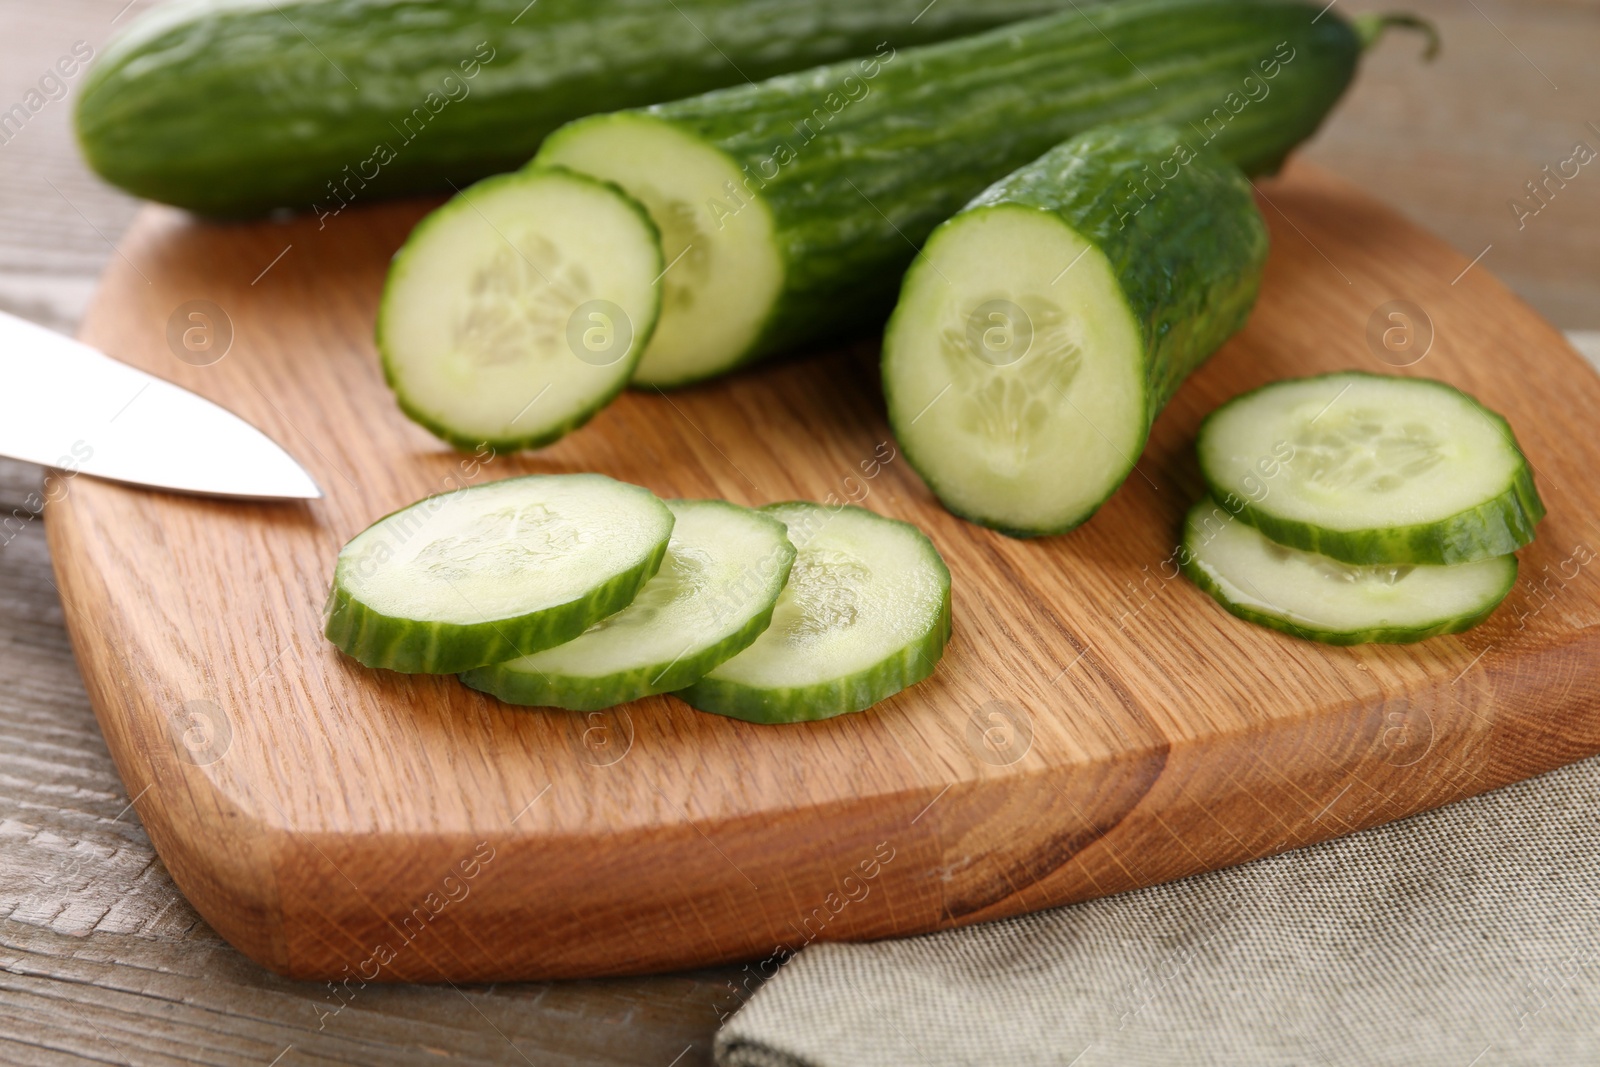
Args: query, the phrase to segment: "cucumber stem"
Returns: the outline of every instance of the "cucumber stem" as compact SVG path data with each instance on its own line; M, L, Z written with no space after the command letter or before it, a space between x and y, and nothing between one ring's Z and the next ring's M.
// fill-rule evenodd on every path
M1441 40L1436 27L1429 21L1417 15L1401 12L1388 13L1365 13L1352 18L1351 23L1361 42L1363 51L1371 48L1387 29L1394 27L1419 31L1427 38L1423 58L1431 62L1439 52Z

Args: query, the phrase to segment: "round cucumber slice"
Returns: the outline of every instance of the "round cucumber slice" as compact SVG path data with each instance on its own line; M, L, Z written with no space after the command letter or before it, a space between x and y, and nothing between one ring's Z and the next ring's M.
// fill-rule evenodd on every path
M600 621L576 639L532 655L463 673L464 683L514 704L558 707L578 711L597 710L688 685L750 645L768 626L796 554L781 521L759 512L714 499L666 501L676 520L663 565L628 607Z
M750 647L676 694L697 709L758 723L786 723L821 719L865 709L932 674L951 635L950 573L930 540L916 527L853 506L837 508L793 501L761 509L784 523L798 552L787 583L777 601L770 626Z
M1186 518L1181 564L1186 575L1231 613L1243 619L1293 635L1329 644L1406 643L1471 629L1488 617L1512 589L1517 575L1517 558L1507 555L1457 565L1403 564L1354 565L1277 544L1208 497L1196 504Z
M891 424L907 457L947 508L965 518L1021 537L1058 533L1077 525L1118 488L1132 470L1149 428L1143 346L1137 324L1106 255L1051 213L1015 204L971 209L937 231L908 275L883 347L883 379Z
M533 166L559 165L615 183L644 205L660 230L664 259L660 322L632 377L636 384L665 387L687 384L730 370L753 345L782 287L783 271L769 208L754 194L752 180L727 154L663 121L634 112L593 116L564 126L545 141Z
M673 512L645 489L592 474L530 476L494 482L432 497L382 518L350 541L339 554L327 611L325 636L364 665L414 673L454 673L527 654L569 641L603 618L627 606L661 565L674 523Z
M1345 372L1274 383L1232 400L1209 415L1200 428L1197 452L1210 493L1276 542L1350 563L1458 564L1509 554L1533 539L1536 524L1546 512L1508 422L1458 389L1434 380Z
M421 222L397 255L389 273L378 317L377 340L387 380L406 414L444 440L467 450L486 444L504 452L545 445L586 422L626 385L655 327L660 304L661 249L657 232L645 209L612 185L558 169L541 169L489 178L468 188Z

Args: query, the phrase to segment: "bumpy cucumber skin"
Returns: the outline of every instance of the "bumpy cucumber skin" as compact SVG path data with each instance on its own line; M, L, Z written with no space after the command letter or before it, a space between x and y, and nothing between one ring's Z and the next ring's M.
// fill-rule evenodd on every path
M1187 519L1185 525L1185 550L1180 561L1181 570L1191 581L1231 614L1246 621L1296 637L1324 644L1346 646L1374 643L1400 644L1413 643L1439 636L1467 631L1487 620L1515 587L1519 562L1509 554L1510 568L1502 592L1481 612L1442 621L1430 627L1373 628L1348 631L1335 631L1304 626L1277 615L1231 601L1223 590L1199 564L1195 553L1188 548ZM1190 512L1219 508L1210 498L1202 498Z
M1097 125L1132 119L1169 120L1204 142L1209 118L1216 148L1249 173L1273 172L1296 145L1312 134L1349 83L1363 45L1349 24L1321 5L1273 0L1121 0L1001 28L968 38L850 61L643 109L638 113L675 126L727 154L749 177L740 195L757 195L772 213L784 285L756 341L741 357L705 378L756 358L880 326L894 301L901 275L928 234L985 187L1065 139ZM708 227L716 222L705 205L691 205ZM556 136L570 137L594 117L579 121ZM1277 69L1274 79L1263 80L1263 63ZM818 133L815 116L819 111L829 117Z
M684 688L748 647L769 627L778 596L793 564L796 552L785 536L784 544L789 545L776 573L775 594L737 632L697 653L677 660L600 677L584 677L547 672L534 673L507 670L500 664L493 664L461 674L462 683L515 705L559 708L578 712L604 709L652 695ZM721 501L701 501L696 503L738 507Z
M1023 208L1049 213L1104 255L1119 283L1144 350L1144 435L1102 498L1082 512L1056 524L1021 529L954 507L952 513L1016 538L1063 534L1087 521L1131 473L1155 419L1185 378L1246 323L1257 297L1269 249L1269 233L1244 174L1208 145L1194 153L1189 136L1163 123L1098 127L1066 142L988 188L929 238L978 212ZM940 498L938 469L921 460L895 424L897 407L887 366L901 312L898 308L885 331L883 379L891 425L910 463ZM1180 148L1193 154L1167 182L1158 175L1146 201L1131 198L1130 188L1142 188L1150 173L1173 159ZM924 257L907 272L902 291L907 293L933 266Z
M193 0L168 5L135 20L102 53L84 82L75 114L79 140L91 165L103 178L134 194L211 215L243 217L281 207L328 212L385 195L446 189L522 165L549 131L577 116L671 99L869 51L887 37L902 45L945 39L1061 9L1066 0L943 0L922 12L926 0L808 0L542 0L530 9L525 0ZM377 146L386 146L394 157L383 163Z
M1547 512L1534 484L1533 471L1524 458L1507 489L1477 506L1432 523L1360 530L1338 530L1283 518L1231 493L1207 467L1201 450L1201 470L1211 494L1228 505L1229 510L1279 544L1320 554L1350 564L1460 564L1513 553L1533 540L1537 524ZM1458 394L1501 430L1508 444L1523 455L1508 421L1463 391L1442 382L1432 381L1435 386ZM1198 436L1203 439L1211 423L1232 404L1256 393L1257 389L1234 398L1203 419ZM1348 377L1384 378L1388 376L1352 371L1319 376L1325 378Z
M367 666L407 673L453 674L543 650L572 640L597 622L627 606L659 568L667 550L665 540L636 567L611 578L583 598L527 615L481 624L466 625L398 619L376 611L347 592L336 577L326 610L325 636L348 655Z
M762 689L707 676L673 694L698 710L765 725L773 725L815 721L862 711L931 676L953 635L953 626L950 572L937 550L918 527L869 512L877 520L909 527L926 543L927 556L937 568L943 590L939 617L931 631L920 640L893 652L878 663L846 677L800 688ZM799 501L767 505L771 509L780 508ZM851 505L848 510L866 511Z
M385 379L404 415L458 450L471 452L487 446L502 453L545 447L588 422L622 392L644 352L659 320L662 293L659 284L654 288L654 302L642 325L637 325L631 352L627 357L628 373L619 375L617 384L608 391L596 394L592 403L561 421L525 435L487 439L483 435L460 431L425 411L402 390L390 357L390 346L385 334L388 307L397 295L408 259L421 245L421 239L435 226L445 224L455 213L474 210L469 202L474 192L506 184L515 184L554 175L606 189L639 218L654 237L657 276L664 266L659 229L644 206L618 186L560 167L537 167L487 178L468 188L421 220L392 260L381 297L374 338Z

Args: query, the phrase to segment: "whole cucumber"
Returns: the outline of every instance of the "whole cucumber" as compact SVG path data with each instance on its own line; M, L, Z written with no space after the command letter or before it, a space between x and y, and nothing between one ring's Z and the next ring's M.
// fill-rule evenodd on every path
M636 0L180 0L141 16L104 50L85 83L75 112L79 139L89 163L103 178L133 194L215 216L252 216L280 207L329 214L382 195L445 189L526 163L549 131L583 114L658 102L871 51L886 40L900 46L949 38L1063 8L1070 0Z

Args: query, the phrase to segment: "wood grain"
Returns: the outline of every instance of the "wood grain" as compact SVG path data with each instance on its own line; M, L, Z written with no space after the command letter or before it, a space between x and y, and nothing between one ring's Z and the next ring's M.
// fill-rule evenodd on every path
M730 1001L721 976L503 985L467 993L495 999L488 1013L507 1041L450 986L373 989L320 1032L313 1009L326 987L286 982L236 955L180 897L128 804L83 691L49 573L42 522L0 550L0 879L0 966L0 1061L36 1064L105 1062L238 1064L259 1067L293 1045L280 1067L301 1061L386 1065L436 1062L442 1052L471 1063L668 1064L693 1041L677 1067L709 1062L709 1034ZM1477 0L1476 8L1443 0L1412 0L1406 6L1441 20L1447 49L1431 68L1418 65L1409 41L1390 42L1367 58L1357 83L1305 154L1382 198L1471 256L1496 243L1483 263L1562 327L1599 327L1600 182L1575 184L1525 231L1516 231L1503 200L1590 119L1600 82L1592 56L1595 0ZM40 112L22 138L0 150L0 306L71 333L137 203L89 176L72 143L69 98ZM0 4L0 86L11 103L76 39L101 47L109 34L146 6L119 0ZM10 514L39 485L39 469L0 461L0 513ZM57 914L92 915L121 902L109 916L142 932L54 924ZM1552 91L1518 51L1556 78L1562 90ZM1385 7L1379 0L1345 0L1352 10ZM1591 334L1590 359L1600 361L1600 334ZM358 1018L359 1039L344 1032Z
M1261 305L1250 327L1189 382L1160 421L1139 472L1090 525L1065 538L1018 543L947 516L901 461L863 481L860 466L886 437L867 347L765 369L684 393L632 393L554 449L490 462L478 479L536 471L598 470L669 495L721 495L747 504L865 489L865 506L923 525L954 572L957 640L936 678L860 717L767 729L697 713L668 697L639 702L608 718L509 708L444 680L362 670L321 641L318 616L337 547L379 515L455 483L462 461L402 418L384 391L368 337L384 264L426 204L400 203L317 223L218 226L147 208L125 242L85 323L84 338L230 406L289 446L329 492L314 505L245 506L130 490L81 478L48 510L52 552L90 697L136 808L178 885L222 936L268 967L294 976L472 980L629 973L764 956L815 938L874 938L947 927L1180 877L1426 809L1600 751L1599 589L1586 572L1545 594L1530 587L1595 538L1597 445L1565 434L1600 403L1600 386L1559 335L1464 258L1337 180L1305 167L1261 188L1276 244ZM1511 417L1552 510L1508 605L1479 631L1406 648L1326 649L1238 623L1165 569L1180 514L1199 490L1190 448L1197 419L1226 397L1273 378L1352 366L1383 370L1365 341L1369 315L1395 297L1420 303L1438 331L1432 353L1414 369L1477 392ZM210 368L180 363L161 341L171 310L190 299L213 299L234 321L233 351ZM1007 764L981 742L987 714L1003 706L1032 734L1025 755ZM198 762L181 742L187 704L230 736Z

